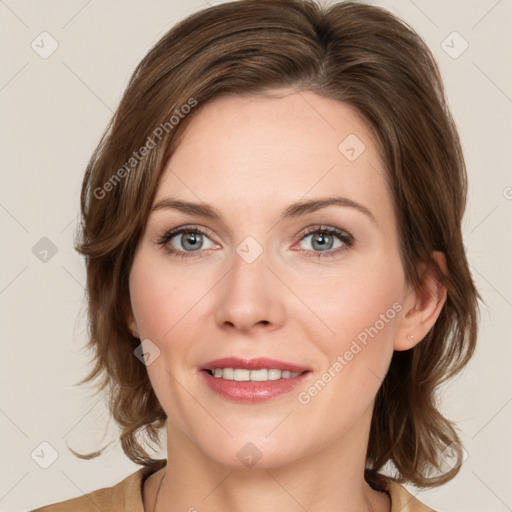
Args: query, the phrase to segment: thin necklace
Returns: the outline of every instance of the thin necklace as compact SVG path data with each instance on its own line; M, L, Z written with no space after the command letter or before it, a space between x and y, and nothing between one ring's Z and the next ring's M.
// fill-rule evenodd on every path
M158 497L163 483L163 481L166 475L166 469L163 475L158 488L156 495L155 502L153 510L153 512L156 512L156 509ZM368 503L370 507L370 512L374 512L374 510L372 506L370 501L368 499Z

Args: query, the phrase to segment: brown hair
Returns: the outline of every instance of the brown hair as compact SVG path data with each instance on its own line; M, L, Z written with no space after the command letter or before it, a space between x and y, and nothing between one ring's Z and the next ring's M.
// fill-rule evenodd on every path
M464 250L461 227L466 200L467 177L458 134L445 100L442 81L432 54L415 31L385 9L349 1L324 8L310 0L241 0L209 7L184 19L163 36L137 66L118 107L86 169L81 196L82 221L76 247L86 258L90 347L94 353L94 367L81 384L102 376L96 391L108 390L110 412L121 429L120 440L124 452L135 463L148 465L154 462L136 437L144 433L152 442L159 443L159 432L167 418L152 388L145 367L133 354L140 341L127 330L126 314L129 301L128 279L136 246L145 227L161 173L189 122L205 102L222 94L264 94L281 87L310 91L354 106L363 115L376 136L385 163L399 228L402 260L406 278L415 288L420 285L419 263L426 263L447 288L447 300L434 326L420 343L408 351L395 351L388 372L376 396L367 455L365 479L378 488L382 467L391 462L396 469L392 478L422 487L437 486L453 478L460 469L459 463L446 473L441 472L441 453L450 443L461 443L454 427L438 410L435 391L442 382L459 372L473 355L477 337L478 293L473 282ZM444 252L449 272L445 276L431 255L434 250Z

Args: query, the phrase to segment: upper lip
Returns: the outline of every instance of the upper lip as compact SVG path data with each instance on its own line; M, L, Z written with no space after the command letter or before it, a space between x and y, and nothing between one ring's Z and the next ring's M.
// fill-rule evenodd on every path
M309 368L296 364L265 357L248 358L226 357L209 361L203 364L201 368L203 370L212 370L216 368L223 368L254 369L278 369L283 371L298 372L310 371Z

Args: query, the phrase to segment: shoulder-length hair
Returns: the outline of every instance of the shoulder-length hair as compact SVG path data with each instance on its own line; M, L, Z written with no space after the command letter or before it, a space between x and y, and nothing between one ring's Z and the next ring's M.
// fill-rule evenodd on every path
M96 392L107 390L110 412L119 427L122 449L134 463L148 465L154 462L136 436L140 433L156 444L167 417L154 392L145 367L133 353L141 342L128 331L126 315L129 304L128 280L135 249L145 226L162 170L178 144L183 130L207 101L222 94L266 94L277 88L290 87L297 91L309 91L351 105L362 114L375 135L385 164L399 229L401 257L407 281L416 289L421 281L418 264L427 264L447 289L447 300L435 324L422 341L409 350L395 351L388 372L376 396L367 454L365 478L378 487L385 464L394 465L393 479L422 487L437 486L456 476L461 464L442 472L442 452L449 446L462 445L453 424L441 414L436 403L437 387L464 367L475 351L479 296L466 259L461 227L466 202L467 178L458 132L448 108L438 67L426 44L414 30L385 9L351 1L323 7L310 0L240 0L210 7L185 18L164 35L136 67L116 112L87 165L81 196L82 219L75 248L86 257L89 340L87 347L94 351L94 367L79 384L100 378ZM431 255L436 250L445 253L448 271L446 276Z

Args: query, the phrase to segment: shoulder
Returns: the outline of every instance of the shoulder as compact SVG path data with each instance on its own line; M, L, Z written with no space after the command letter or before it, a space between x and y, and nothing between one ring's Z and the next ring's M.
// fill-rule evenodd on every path
M44 506L31 511L32 512L98 512L99 509L103 512L121 512L125 511L136 512L144 512L142 497L142 484L145 478L165 465L165 461L160 461L152 465L143 467L128 476L114 486L102 488L77 497Z
M386 490L391 498L391 512L436 512L436 511L422 503L405 488L397 482L388 479L385 484Z

